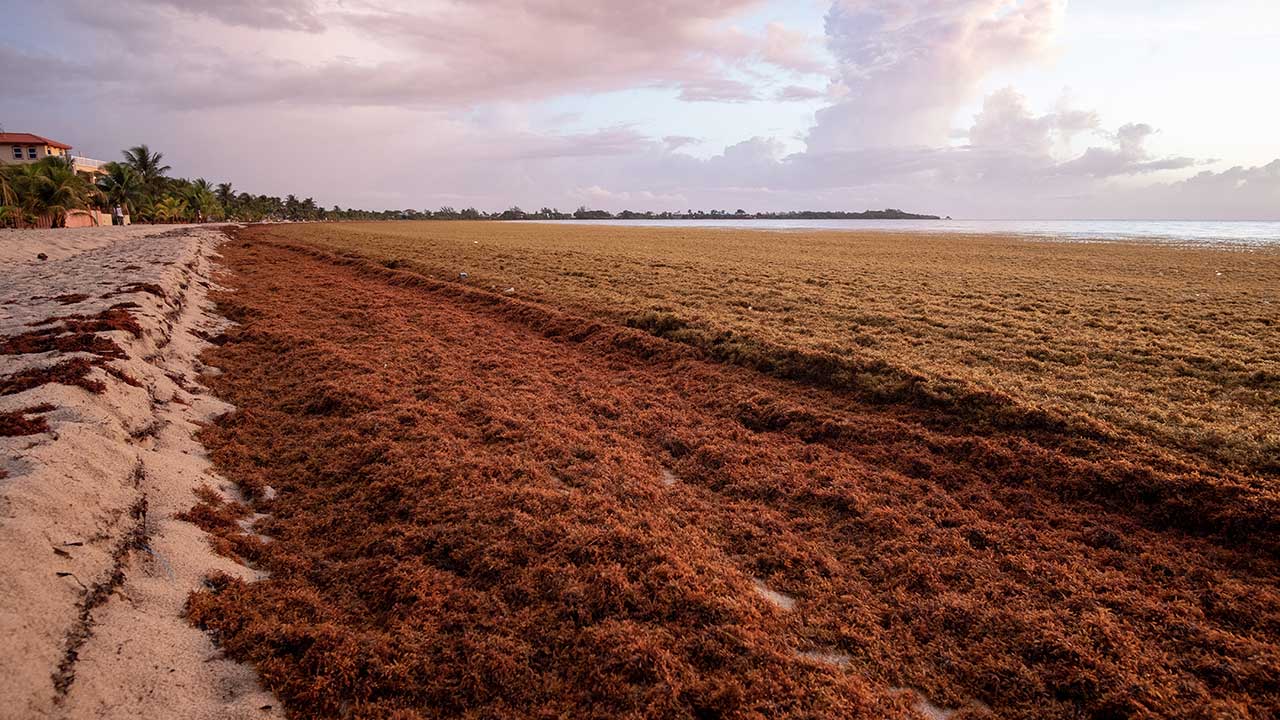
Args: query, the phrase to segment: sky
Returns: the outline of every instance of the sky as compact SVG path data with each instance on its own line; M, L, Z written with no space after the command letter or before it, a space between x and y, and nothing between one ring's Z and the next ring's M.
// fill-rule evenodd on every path
M109 161L139 142L163 152L176 175L231 182L242 192L310 196L326 206L429 209L439 207L676 210L856 210L891 207L963 218L1280 219L1280 3L1275 0L649 0L49 0L0 0L8 31L0 39L0 127L9 132L32 132L72 144L80 154Z

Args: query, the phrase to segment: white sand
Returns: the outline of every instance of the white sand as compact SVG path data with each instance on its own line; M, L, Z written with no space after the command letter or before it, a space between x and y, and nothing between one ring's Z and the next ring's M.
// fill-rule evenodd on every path
M58 408L46 415L51 433L0 440L0 517L0 718L283 718L278 701L261 688L252 669L222 658L205 635L181 618L186 597L212 569L250 578L254 571L211 553L203 531L172 516L196 503L191 490L202 484L225 488L192 435L196 423L232 409L198 389L200 362L195 358L205 345L190 331L217 328L206 299L213 251L223 235L214 229L137 227L0 233L0 336L28 331L27 323L73 314L93 314L124 300L143 306L133 312L146 331L140 339L123 332L109 333L130 357L112 363L144 385L134 388L98 369L91 375L109 386L103 395L52 383L0 399L0 412L48 403ZM0 376L33 366L51 365L68 357L51 354L0 357ZM144 292L101 298L129 283L155 283L166 290L166 300ZM109 589L105 601L84 612L88 587ZM91 298L65 306L50 298L80 292ZM181 376L192 392L183 391L168 375ZM134 513L145 499L145 517Z
M129 227L65 229L54 231L0 230L0 261L6 268L12 264L21 264L35 261L38 254L43 253L51 260L63 259L116 242L123 237L139 237L164 231L154 226L129 226Z
M796 601L794 597L771 589L760 578L752 578L753 586L757 594L779 609L786 611L791 611L795 609Z

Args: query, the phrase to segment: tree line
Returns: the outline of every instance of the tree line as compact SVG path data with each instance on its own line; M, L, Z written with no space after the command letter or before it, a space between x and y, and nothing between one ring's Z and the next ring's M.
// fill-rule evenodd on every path
M435 211L423 210L385 211L396 219L426 219L463 220L473 219L498 220L715 220L723 219L754 220L841 219L914 219L937 220L940 216L911 213L899 209L869 210L859 212L839 211L822 211L748 212L742 209L732 212L724 210L650 211L623 210L616 213L582 206L571 212L563 212L556 208L544 207L536 211L524 211L517 205L503 211L490 213L469 208L460 211L447 206Z
M118 207L135 222L179 223L188 222L237 221L242 222L346 220L591 220L814 219L938 219L938 216L908 213L898 209L870 210L864 212L800 211L774 213L749 213L742 209L731 212L722 210L675 212L593 210L582 206L570 213L546 207L528 213L517 206L491 213L470 207L459 210L447 205L436 210L388 210L376 211L321 207L311 198L300 199L291 194L283 198L239 192L229 182L213 183L203 178L173 178L162 154L144 144L125 150L121 161L107 163L92 180L76 172L70 157L48 157L30 164L0 164L0 227L31 227L43 218L53 227L64 226L67 214L75 210L97 209L108 213Z
M213 183L203 178L190 179L169 177L171 167L164 163L164 156L143 144L124 151L122 160L105 164L102 172L91 179L77 172L71 158L50 156L29 164L0 164L0 227L30 227L44 217L52 227L64 227L67 214L76 210L96 209L108 213L118 207L134 222L176 223L183 222L240 221L244 222L367 219L390 219L399 217L400 211L341 210L338 206L326 211L311 198L300 199L291 194L283 198L237 191L230 182Z

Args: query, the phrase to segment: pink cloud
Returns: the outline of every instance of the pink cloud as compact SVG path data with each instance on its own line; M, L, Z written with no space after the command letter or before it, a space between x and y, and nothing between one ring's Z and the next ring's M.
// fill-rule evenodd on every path
M1105 129L1097 114L1065 103L1038 113L1012 88L991 94L967 130L953 132L954 112L974 100L981 82L995 69L1034 63L1051 51L1065 4L1062 0L839 0L826 16L826 42L774 23L755 33L733 23L756 5L750 0L567 3L548 0L325 0L235 0L209 4L186 0L67 0L61 29L94 39L66 52L0 44L0 89L11 102L4 120L107 152L144 140L164 150L179 173L231 180L254 192L313 194L328 204L413 207L467 204L496 209L511 205L572 207L587 201L614 209L674 206L768 209L902 207L961 216L1273 216L1280 205L1280 162L1198 174L1180 181L1157 182L1200 161L1154 155L1148 146L1154 127L1139 122ZM789 154L776 138L750 137L704 159L684 150L699 139L680 134L679 111L710 115L715 107L680 108L657 125L666 137L648 137L643 118L613 117L577 132L536 129L581 125L599 114L589 100L581 113L536 122L532 104L569 93L581 96L636 88L666 88L690 102L809 101L827 99L802 151ZM351 158L335 173L329 148L337 137ZM807 87L833 58L836 66L826 91ZM87 102L95 108L91 126L79 116Z
M168 10L201 16L231 25L250 27L263 27L318 32L323 29L317 4L314 0L275 0L269 3L258 0L219 0L213 3L202 0L133 0L137 6L162 11Z
M610 0L582 4L545 0L493 0L319 4L310 0L232 0L226 3L202 3L191 0L122 0L109 14L90 0L74 0L69 18L115 35L111 42L97 42L96 65L114 73L135 99L179 108L262 103L445 107L499 100L536 100L563 93L592 93L636 87L673 87L689 100L741 101L754 96L750 88L730 76L733 70L756 61L766 45L770 57L797 67L807 63L796 39L777 29L766 38L743 36L729 22L757 4L757 0L657 0L648 4ZM313 39L281 42L277 32L305 29ZM49 79L69 84L78 82L73 72ZM210 20L236 32L211 32Z
M739 81L727 78L708 78L700 80L684 82L681 86L679 96L681 100L692 102L749 102L757 99L755 92L751 87Z
M697 137L678 135L671 135L663 137L663 142L667 150L674 151L685 146L699 144L703 141Z
M829 96L827 91L796 85L788 85L778 90L774 96L774 100L785 101L806 101L825 98Z
M972 97L979 81L995 68L1026 63L1047 51L1061 22L1066 0L837 0L827 15L826 24L830 49L837 58L841 80L849 92L843 101L820 112L809 139L811 147L829 150L884 145L935 144L945 140L954 109Z
M654 143L651 139L631 128L625 127L614 127L591 132L552 136L530 133L517 140L518 149L510 155L516 158L591 157L632 154L646 149Z
M831 68L818 56L817 47L821 45L821 40L804 33L791 30L781 23L773 22L766 25L763 47L761 54L764 60L779 67L799 73L811 74L829 72Z
M1100 121L1096 113L1077 110L1064 106L1057 112L1039 116L1032 114L1026 106L1025 98L1009 86L988 96L967 135L971 146L982 148L997 148L1025 154L1049 155L1055 146L1066 144L1079 132L1097 129Z

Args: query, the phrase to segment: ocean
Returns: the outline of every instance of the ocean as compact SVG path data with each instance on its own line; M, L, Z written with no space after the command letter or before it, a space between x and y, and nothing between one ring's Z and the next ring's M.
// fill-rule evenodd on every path
M1280 221L1160 221L1138 220L754 220L611 220L527 221L647 227L659 226L769 230L880 230L906 232L1016 235L1051 239L1093 242L1143 241L1184 245L1280 246Z

